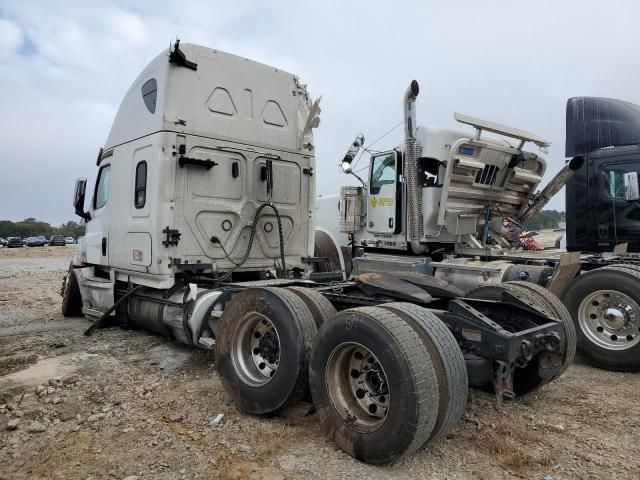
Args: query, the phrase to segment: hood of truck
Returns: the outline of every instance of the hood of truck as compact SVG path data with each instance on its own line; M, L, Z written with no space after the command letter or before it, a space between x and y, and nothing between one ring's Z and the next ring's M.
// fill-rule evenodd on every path
M444 172L444 178L436 180L442 190L440 198L437 222L453 235L476 234L480 223L488 209L494 217L515 216L526 204L538 187L546 169L546 161L537 154L520 150L509 141L495 138L467 135L458 137L455 141L447 139L448 155ZM521 130L512 129L504 136L520 138ZM536 143L549 144L536 136ZM493 124L495 134L500 126ZM532 133L526 136L533 137Z

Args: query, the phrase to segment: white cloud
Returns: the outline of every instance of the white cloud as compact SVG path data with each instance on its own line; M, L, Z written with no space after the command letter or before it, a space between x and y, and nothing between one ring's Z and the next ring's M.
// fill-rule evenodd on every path
M145 43L147 39L146 27L142 19L138 16L123 10L118 10L109 16L109 22L110 26L113 31L113 37L124 43L123 47L130 46L138 46Z
M0 60L4 59L16 53L18 49L22 46L23 40L23 33L20 27L12 21L0 18Z
M640 12L640 3L633 1L610 2L541 0L532 4L502 0L481 4L477 1L315 2L259 1L242 3L222 1L84 1L80 0L12 2L0 0L0 103L3 115L0 131L0 193L20 195L20 202L0 202L0 219L36 216L59 223L73 217L69 203L73 181L78 176L95 176L95 155L109 132L111 121L126 90L142 68L178 35L184 41L198 43L277 66L300 76L314 96L323 95L322 125L317 132L318 193L331 193L349 179L339 174L335 165L349 143L360 130L371 141L401 120L401 97L412 77L422 84L417 109L419 123L454 128L454 110L529 130L552 140L547 179L560 168L564 160L564 110L567 97L578 95L610 96L640 103L637 89L640 67L636 59L640 33L633 23ZM389 149L400 141L400 128L375 146ZM550 206L561 208L564 200L559 195Z

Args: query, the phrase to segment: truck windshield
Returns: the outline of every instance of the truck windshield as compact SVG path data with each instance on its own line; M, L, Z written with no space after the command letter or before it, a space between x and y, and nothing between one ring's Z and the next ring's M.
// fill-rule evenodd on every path
M98 176L97 184L94 203L94 209L98 209L102 207L106 204L108 197L109 190L110 170L110 165L106 165L100 169Z
M389 152L391 153L386 153L373 157L372 161L370 187L370 194L378 194L382 186L386 184L394 184L396 176L395 161L395 152Z
M623 173L636 172L640 175L640 162L629 162L627 163L619 163L607 165L603 168L603 184L605 193L611 198L618 199L625 199L625 191L623 181Z

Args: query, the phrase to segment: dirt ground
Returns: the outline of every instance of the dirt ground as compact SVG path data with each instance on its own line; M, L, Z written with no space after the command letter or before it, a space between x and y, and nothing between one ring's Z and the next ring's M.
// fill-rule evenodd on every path
M384 467L367 466L342 453L321 433L315 414L298 417L258 417L239 413L221 384L210 353L190 350L170 340L147 333L116 328L101 330L88 339L81 334L89 324L84 318L65 319L61 316L59 289L74 246L12 249L0 248L0 479L52 478L69 479L295 479L299 478L416 479L554 479L639 478L640 460L637 451L640 434L640 374L611 373L590 367L578 359L562 378L531 395L497 407L493 395L472 390L465 418L450 435L393 465ZM225 415L218 425L212 420L219 414Z

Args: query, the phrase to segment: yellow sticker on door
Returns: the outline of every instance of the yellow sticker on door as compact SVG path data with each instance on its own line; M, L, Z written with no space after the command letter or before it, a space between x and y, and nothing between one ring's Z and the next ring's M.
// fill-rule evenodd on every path
M371 199L370 204L372 208L376 208L378 206L384 207L386 206L390 206L390 207L394 205L394 199L391 197L384 197L372 196Z

